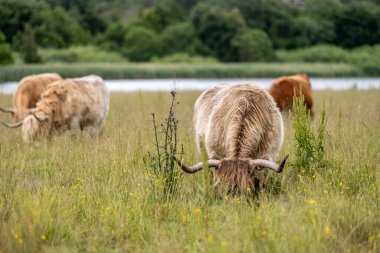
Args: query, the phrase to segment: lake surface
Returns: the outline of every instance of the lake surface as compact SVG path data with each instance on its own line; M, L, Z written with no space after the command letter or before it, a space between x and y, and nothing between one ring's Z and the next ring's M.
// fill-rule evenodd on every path
M254 78L246 79L142 79L120 80L107 80L105 81L108 87L111 92L119 92L156 91L170 91L174 90L178 91L199 90L204 90L215 85L224 83L233 85L236 84L254 84L267 90L276 78ZM380 78L311 78L312 86L314 90L331 89L338 90L354 88L361 89L365 89L380 88ZM9 94L13 94L15 91L17 86L17 82L8 82L0 84L0 93Z

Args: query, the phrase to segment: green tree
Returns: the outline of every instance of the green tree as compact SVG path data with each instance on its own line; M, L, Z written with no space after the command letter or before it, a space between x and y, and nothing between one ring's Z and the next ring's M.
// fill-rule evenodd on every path
M10 48L9 44L7 44L5 39L5 35L0 31L0 65L5 65L14 63L14 61L11 49Z
M215 57L223 61L232 61L236 60L236 53L233 48L231 43L233 38L238 32L246 27L243 19L238 9L226 10L219 7L203 3L198 3L193 9L191 15L191 21L196 30L197 36L205 47L202 53L208 55Z
M109 50L117 51L121 49L124 45L125 41L124 41L127 30L127 28L125 24L120 21L116 21L109 24L104 34L100 35L99 40L100 44L106 49Z
M24 30L25 24L30 22L33 16L38 12L42 10L47 8L46 4L36 0L20 0L16 1L12 0L0 0L0 29L4 34L8 43L11 43L17 34L21 34Z
M272 42L269 37L264 31L257 29L248 29L236 35L232 42L233 45L238 53L239 61L268 61L274 59L274 53L272 45Z
M67 47L74 44L84 44L90 41L90 36L88 32L82 28L78 22L72 18L60 7L57 7L51 10L47 9L40 12L33 18L32 23L35 28L36 32L37 43L44 47L51 47L62 48Z
M22 36L21 54L22 54L24 62L27 63L36 63L41 62L41 58L38 54L38 50L37 45L35 41L35 34L32 28L28 23L25 27L25 30Z
M182 53L195 54L197 50L200 46L200 42L196 35L195 30L191 23L185 23L181 23L172 25L166 28L163 33L162 36L163 54L167 55L180 52Z
M364 45L372 45L380 43L380 8L376 5L371 3L361 2L357 3L349 4L342 14L342 15L337 18L336 25L336 32L337 36L336 40L336 44L346 48L352 48Z
M160 2L152 7L146 10L141 18L137 24L144 26L149 29L159 32L163 31L167 26L171 25L184 20L185 16L185 12L178 3L174 0L165 0Z
M129 60L134 61L146 61L150 60L153 56L159 56L161 53L161 42L159 36L153 31L143 27L130 27L125 36L124 54Z

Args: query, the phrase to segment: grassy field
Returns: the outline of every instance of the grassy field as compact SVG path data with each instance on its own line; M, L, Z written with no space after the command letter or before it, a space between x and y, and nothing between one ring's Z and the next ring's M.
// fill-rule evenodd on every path
M151 122L151 112L155 113L158 120L163 121L170 103L170 95L166 93L153 93L111 94L111 108L104 135L94 141L84 134L70 140L65 136L35 145L27 145L22 142L20 130L2 128L0 135L0 252L247 252L380 252L380 90L363 91L350 90L346 91L315 91L315 106L316 118L312 125L317 125L323 101L326 105L328 136L326 146L327 165L323 168L316 168L312 175L294 167L294 133L291 117L285 120L285 140L279 159L290 153L289 163L282 174L271 173L266 187L251 203L238 197L205 198L205 176L203 172L192 175L181 174L177 194L167 202L154 197L162 193L152 190L150 182L151 175L143 162L143 157L153 149L153 128ZM184 146L185 153L184 158L189 164L200 160L195 148L192 120L194 102L200 92L178 93L179 102L174 112L179 121L179 140ZM1 104L11 104L11 95L0 95ZM0 115L1 120L9 119L4 115Z
M90 74L96 74L106 79L166 78L226 78L249 77L273 77L301 73L306 73L312 77L365 76L369 76L358 67L352 65L340 63L237 63L233 64L213 63L202 63L198 64L184 63L51 63L47 64L25 65L16 65L0 67L0 82L11 81L17 81L27 75L46 72L56 72L65 77L73 77L82 76Z

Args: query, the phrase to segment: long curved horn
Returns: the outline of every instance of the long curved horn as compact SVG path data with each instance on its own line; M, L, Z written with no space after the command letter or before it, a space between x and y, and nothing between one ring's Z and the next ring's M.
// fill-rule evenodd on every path
M19 121L19 122L13 124L9 124L4 122L0 120L0 123L7 127L11 128L15 128L20 127L23 123L23 121Z
M193 173L195 173L203 169L203 162L200 162L190 167L189 167L185 165L175 157L173 155L173 158L182 169L184 172L192 174ZM220 161L218 160L209 160L207 161L208 167L217 167L220 163Z
M14 109L8 108L4 108L0 107L0 111L7 113L15 114L13 113L15 113Z
M278 165L275 163L274 162L262 159L257 159L250 161L251 166L258 166L267 168L272 170L278 173L281 173L283 170L287 160L289 156L290 155L286 155L282 161L280 165Z

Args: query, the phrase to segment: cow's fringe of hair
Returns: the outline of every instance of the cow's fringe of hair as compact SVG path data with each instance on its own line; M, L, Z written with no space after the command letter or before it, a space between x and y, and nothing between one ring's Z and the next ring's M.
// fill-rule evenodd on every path
M47 135L47 130L43 124L37 120L34 116L30 115L24 119L24 122L22 126L22 132L23 138L25 142L30 143L35 141L41 137L43 135Z
M258 186L258 182L251 176L251 169L248 161L238 160L224 160L219 168L215 171L214 176L214 185L218 192L222 194L228 193L229 194L242 194L251 193L255 191Z

